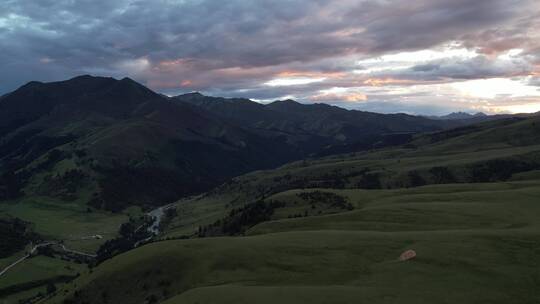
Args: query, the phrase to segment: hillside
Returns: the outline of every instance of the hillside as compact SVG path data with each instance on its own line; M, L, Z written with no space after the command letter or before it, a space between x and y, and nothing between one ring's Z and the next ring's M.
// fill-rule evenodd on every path
M354 303L365 301L372 303L533 303L540 300L537 290L540 279L538 271L540 240L540 210L537 202L540 197L540 118L532 117L488 122L472 126L418 136L405 146L300 161L272 170L255 172L236 178L204 195L180 201L176 205L178 215L164 225L161 240L116 256L62 288L48 303L139 303L143 298L148 303L272 303L276 301L287 303ZM415 250L417 257L404 262L398 259L405 250Z
M278 193L293 189L325 188L340 189L393 189L408 188L434 184L462 184L507 181L522 173L540 171L540 118L512 118L418 136L404 146L357 153L351 153L320 158L309 159L288 164L276 170L260 171L240 176L202 196L179 204L179 209L189 214L188 219L179 218L179 222L173 222L171 230L177 232L173 235L189 234L197 227L188 220L199 216L206 226L219 219L217 216L225 201L227 209L236 208L245 204L270 197Z
M266 157L264 152L280 144L264 140L246 131L222 121L215 120L205 113L180 104L173 104L164 98L129 79L118 80L85 76L62 82L46 84L30 83L3 98L0 104L2 139L0 150L0 167L6 179L13 180L10 187L19 187L28 195L41 195L67 201L84 198L94 207L118 211L131 204L153 205L166 203L185 195L204 190L221 182L226 178L258 168L274 166L291 158L286 148L274 151L273 158ZM7 189L4 199L14 198L17 189ZM220 162L219 158L227 158L228 162Z

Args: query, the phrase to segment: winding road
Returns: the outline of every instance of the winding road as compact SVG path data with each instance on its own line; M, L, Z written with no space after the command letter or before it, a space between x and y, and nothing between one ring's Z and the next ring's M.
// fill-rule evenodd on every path
M2 276L8 271L34 254L37 249L41 247L45 247L53 245L59 245L62 249L63 251L68 252L74 254L95 258L97 256L95 255L86 253L74 250L72 250L68 248L63 244L59 242L51 241L47 241L49 242L44 242L36 245L32 247L29 253L17 260L0 271L0 277Z
M6 267L1 271L0 272L0 276L4 275L7 271L31 256L38 248L48 246L54 244L56 244L52 242L44 242L46 243L41 243L36 245L32 247L29 253L22 257Z

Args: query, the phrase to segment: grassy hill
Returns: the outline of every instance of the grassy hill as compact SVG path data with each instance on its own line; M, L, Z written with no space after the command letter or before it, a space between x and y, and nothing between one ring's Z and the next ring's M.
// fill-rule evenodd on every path
M540 195L540 184L536 181L496 184L432 186L397 191L379 190L345 190L336 192L349 198L357 206L354 211L316 217L276 220L257 225L249 230L246 237L228 237L165 241L151 244L116 257L100 265L97 269L65 288L75 303L119 303L137 303L142 299L168 299L168 303L231 303L278 299L290 303L306 301L317 303L349 303L363 300L372 303L454 302L471 303L533 303L538 300L538 278L539 222L540 209L536 203ZM416 250L418 258L404 263L397 260L400 254L407 249ZM74 288L79 292L70 294Z
M532 179L536 177L533 173L540 169L540 140L539 117L524 119L513 119L488 122L473 126L417 136L413 141L405 146L368 152L351 153L294 162L275 170L253 172L236 178L204 195L179 202L178 207L180 215L171 222L166 232L173 236L190 235L201 225L209 225L220 219L223 213L281 192L293 189L327 188L340 189L399 189L433 184L468 183L507 181L528 172Z
M254 172L237 178L206 194L177 202L178 215L166 224L161 240L114 257L61 288L47 303L221 303L387 303L535 303L539 301L540 271L540 187L538 117L488 122L468 128L446 131L419 136L403 147L313 159L293 163L274 170ZM417 258L401 262L398 257L407 250L415 250Z

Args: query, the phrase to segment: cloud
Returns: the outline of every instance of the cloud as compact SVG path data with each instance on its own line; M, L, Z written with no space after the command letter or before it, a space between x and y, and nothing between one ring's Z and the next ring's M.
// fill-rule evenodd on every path
M540 76L536 76L538 77L529 77L528 81L528 85L532 86L536 86L540 87ZM540 88L537 89L540 90Z
M378 87L384 93L379 96L407 96L408 87L496 77L526 77L540 73L539 10L536 0L422 0L418 1L392 0L263 0L259 1L237 0L224 1L208 0L158 0L154 1L128 0L109 1L105 0L5 0L0 3L0 95L30 80L52 81L87 73L120 77L129 76L158 91L170 94L196 90L218 95L273 99L291 95L304 101L330 101L337 98L348 99L347 105L362 101L361 95L372 101L365 88ZM335 87L350 88L352 92L325 96L324 91ZM500 58L513 49L522 49L521 53L511 58Z

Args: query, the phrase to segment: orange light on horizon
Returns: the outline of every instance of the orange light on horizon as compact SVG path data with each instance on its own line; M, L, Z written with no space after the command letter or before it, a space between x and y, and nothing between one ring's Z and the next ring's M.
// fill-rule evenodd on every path
M193 82L190 80L185 80L180 83L181 87L188 87L193 85Z
M380 78L369 78L363 82L363 84L371 86L396 85L394 84L410 84L414 83L413 81L409 80L402 79L384 78L378 79Z
M328 92L322 94L313 96L310 98L312 101L329 102L335 101L356 102L360 102L367 101L369 97L365 94L360 92L354 92L332 93Z
M299 71L292 70L288 71L283 71L278 73L274 75L276 78L316 78L320 77L329 78L336 78L343 77L347 74L343 72L313 72Z

